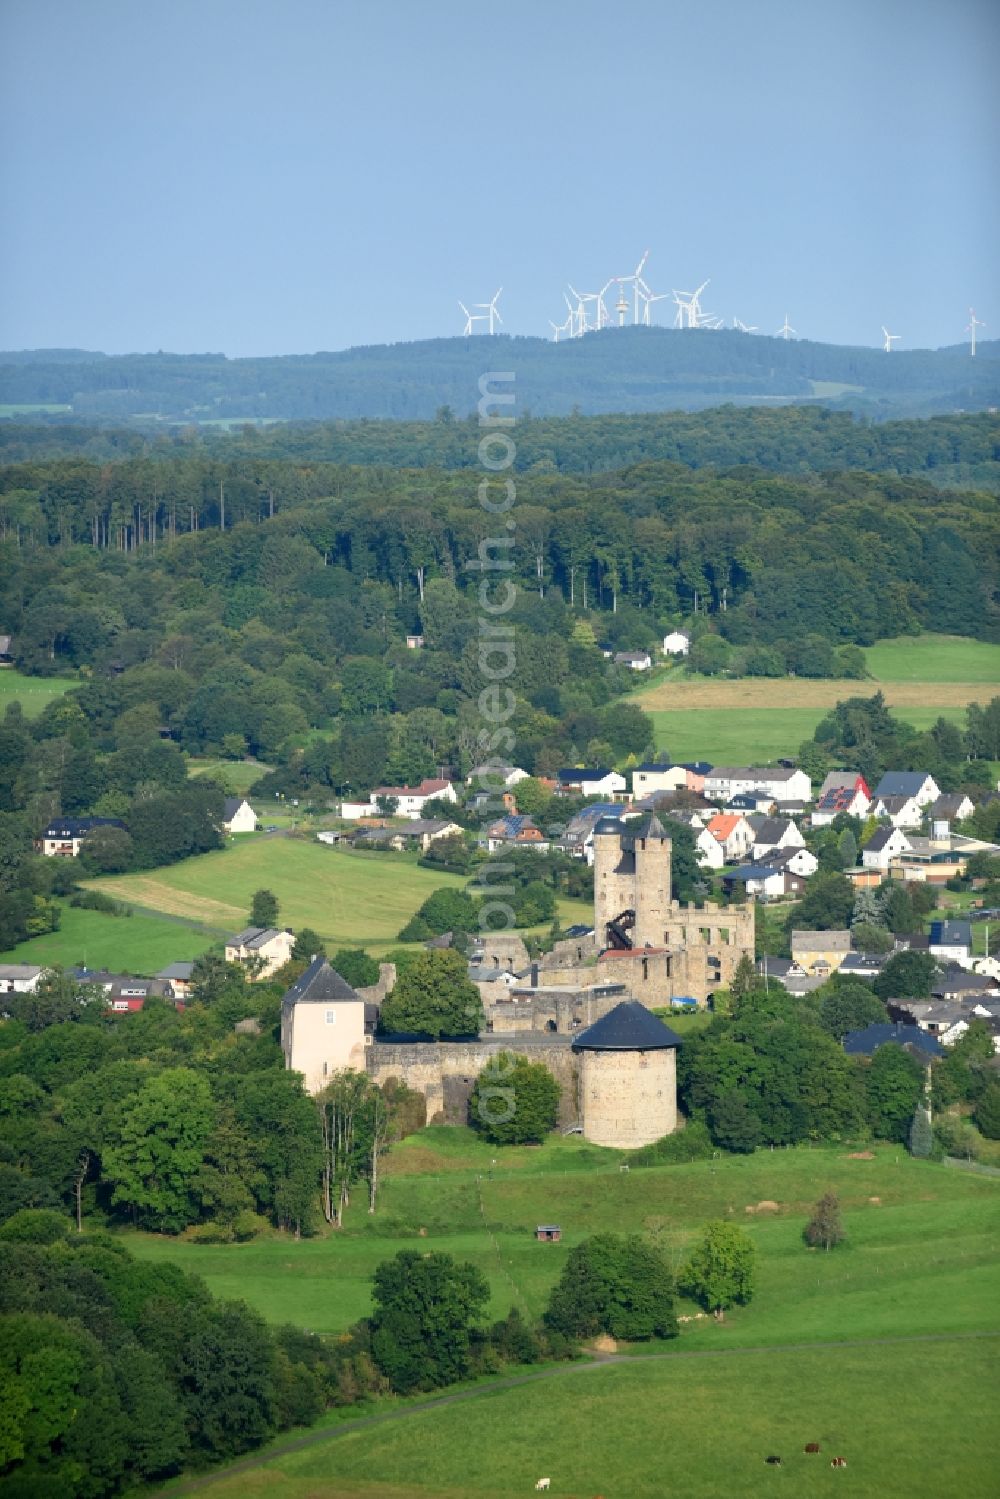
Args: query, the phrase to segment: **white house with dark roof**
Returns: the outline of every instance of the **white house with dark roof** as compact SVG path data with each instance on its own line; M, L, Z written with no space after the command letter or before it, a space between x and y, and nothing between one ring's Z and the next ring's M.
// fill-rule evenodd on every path
M251 976L255 981L268 978L290 960L295 942L292 930L274 929L264 929L251 926L225 940L225 961L251 966L253 970Z
M14 963L12 964L0 964L0 994L19 993L17 994L33 993L36 989L45 969L37 965Z
M83 843L90 834L99 828L110 827L125 829L125 824L120 819L101 817L87 817L77 818L60 816L53 819L35 841L36 851L47 857L78 857Z
M911 844L903 832L895 827L882 828L876 830L861 850L861 863L863 868L887 872L894 860L911 851Z
M600 796L615 800L622 799L626 794L626 778L614 769L596 768L578 768L572 767L558 770L556 776L558 791L565 794L580 794L586 796Z
M882 795L876 796L871 809L874 816L887 820L896 828L918 828L923 820L923 809L914 796L898 796Z
M962 793L943 793L925 808L926 815L931 822L942 822L949 823L963 821L971 815L975 809L974 804L968 796Z
M776 851L788 848L802 848L805 843L804 837L794 822L789 819L768 817L754 827L754 839L752 847L753 859L761 859Z
M241 797L227 797L224 802L223 821L223 830L228 834L237 834L253 832L257 829L258 817L249 801Z
M887 771L874 789L873 798L877 800L884 797L900 797L913 798L921 808L928 805L941 795L940 788L929 773L918 771Z
M810 778L804 770L794 768L714 767L705 775L704 793L709 799L729 802L735 794L762 793L779 802L799 801L806 802L811 800L812 791Z

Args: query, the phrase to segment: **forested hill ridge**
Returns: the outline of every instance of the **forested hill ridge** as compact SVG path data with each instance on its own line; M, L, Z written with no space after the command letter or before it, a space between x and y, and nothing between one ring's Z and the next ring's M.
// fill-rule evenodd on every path
M723 403L800 403L813 400L878 417L917 416L1000 405L1000 341L982 342L974 360L965 345L938 350L892 351L721 331L640 328L606 330L558 344L534 337L462 337L356 348L334 353L235 359L219 355L134 354L117 356L66 350L0 354L0 406L66 406L77 416L117 420L199 421L229 419L429 418L444 405L463 417L476 407L479 378L486 369L514 369L520 407L537 415L703 409Z
M692 469L746 465L765 471L804 474L849 469L919 476L938 486L1000 491L1000 417L990 412L876 423L813 405L772 409L725 406L699 413L617 414L537 418L524 414L517 419L515 469L528 473L601 474L652 461L677 463ZM445 407L432 420L400 422L359 420L141 429L62 420L55 422L0 422L0 462L39 465L60 457L104 464L141 460L159 465L190 459L209 460L263 477L281 464L382 466L392 468L458 470L478 467L479 424L475 416L459 419ZM35 486L37 475L11 469L0 480L0 489Z

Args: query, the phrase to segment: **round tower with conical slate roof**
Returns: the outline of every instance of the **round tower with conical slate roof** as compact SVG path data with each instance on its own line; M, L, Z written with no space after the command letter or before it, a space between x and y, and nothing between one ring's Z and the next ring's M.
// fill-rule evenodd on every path
M623 1002L573 1040L572 1051L580 1056L580 1098L584 1138L596 1144L623 1149L639 1148L675 1131L677 1124L676 1085L676 1051L681 1039L643 1005L635 1000Z

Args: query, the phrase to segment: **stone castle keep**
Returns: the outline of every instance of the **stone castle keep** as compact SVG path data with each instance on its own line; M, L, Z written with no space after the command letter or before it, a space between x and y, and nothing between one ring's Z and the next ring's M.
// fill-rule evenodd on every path
M469 1096L478 1073L502 1050L543 1063L562 1085L560 1127L580 1127L589 1141L618 1148L637 1148L676 1129L676 1035L650 1011L682 998L704 1008L710 992L729 983L743 954L754 955L754 907L685 906L671 899L671 842L661 823L651 814L634 823L602 818L595 828L594 935L564 940L533 964L520 937L512 933L483 934L475 953L473 975L483 999L487 1030L476 1040L450 1042L396 1042L375 1037L377 1007L355 993L322 959L316 959L282 1000L282 1044L287 1067L303 1072L309 1092L318 1092L335 1072L348 1068L367 1070L377 1083L396 1077L425 1096L428 1120L465 1123Z

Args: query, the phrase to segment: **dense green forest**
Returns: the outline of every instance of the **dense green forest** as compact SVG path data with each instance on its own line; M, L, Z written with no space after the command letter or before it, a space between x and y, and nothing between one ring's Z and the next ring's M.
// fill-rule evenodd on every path
M698 410L724 402L799 402L813 398L882 417L980 409L1000 403L1000 344L982 342L973 361L965 345L941 350L893 351L751 335L730 331L639 328L608 330L558 344L531 337L452 338L351 349L335 353L230 360L221 355L134 354L121 356L55 351L0 356L0 404L68 404L77 416L119 419L151 415L172 420L334 418L428 419L444 404L463 416L475 408L478 379L485 369L516 369L520 403L539 415L617 411Z
M726 406L695 415L678 413L537 418L520 414L514 469L534 473L596 474L650 461L669 461L693 468L750 466L771 472L804 473L849 469L923 476L937 485L1000 490L1000 422L994 414L961 415L875 424L817 406L761 410ZM200 456L228 465L252 465L247 471L271 491L282 476L275 464L388 466L421 469L470 469L479 463L477 418L458 419L445 407L430 422L367 421L248 424L228 430L196 426L143 429L88 425L70 419L43 423L0 423L0 455L7 464L73 457L106 464L143 458L156 464Z

